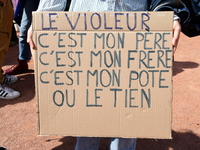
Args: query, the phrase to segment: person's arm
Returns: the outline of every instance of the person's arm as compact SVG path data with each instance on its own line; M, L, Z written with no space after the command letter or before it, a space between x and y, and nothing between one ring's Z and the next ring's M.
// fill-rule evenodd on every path
M181 25L179 21L180 20L174 20L173 25L173 37L172 42L173 48L173 52L175 52L177 48L179 39L180 37L181 29Z
M28 30L27 39L27 43L29 43L29 44L31 48L31 49L35 49L35 45L32 38L33 31L32 30L32 25L31 25Z
M40 1L37 11L64 11L66 6L67 0L40 0ZM31 25L28 31L27 39L27 43L29 43L30 47L33 49L35 49L35 45L32 38L33 31L32 30L32 25Z
M173 35L172 44L174 48L174 53L177 48L179 39L180 38L181 28L181 23L185 22L189 17L189 13L188 10L184 4L179 0L150 0L150 11L174 11L174 15L173 30Z

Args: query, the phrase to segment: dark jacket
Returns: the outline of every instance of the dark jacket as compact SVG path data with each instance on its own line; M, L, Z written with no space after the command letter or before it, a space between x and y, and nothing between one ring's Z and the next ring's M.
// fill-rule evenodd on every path
M182 1L186 6L189 10L189 14L190 14L189 18L186 22L182 24L182 32L189 37L192 37L200 35L200 0L182 0Z
M177 0L149 0L150 4L150 11L174 11L174 12L178 17L179 15L180 21L181 19L181 24L185 23L189 18L190 14L189 16L189 11L187 7L181 1Z
M189 37L193 37L199 35L200 35L200 0L149 0L150 6L150 11L168 11L172 10L179 17L181 21L182 31L185 35Z

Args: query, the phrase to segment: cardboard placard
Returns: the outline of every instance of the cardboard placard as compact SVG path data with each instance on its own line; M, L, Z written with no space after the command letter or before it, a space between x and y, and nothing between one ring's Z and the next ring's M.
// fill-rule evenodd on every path
M109 137L164 138L171 138L171 111L172 89L172 32L173 12L68 12L33 12L33 26L35 41L37 49L35 52L35 72L36 90L38 105L38 119L39 135L59 135L78 136L101 137Z

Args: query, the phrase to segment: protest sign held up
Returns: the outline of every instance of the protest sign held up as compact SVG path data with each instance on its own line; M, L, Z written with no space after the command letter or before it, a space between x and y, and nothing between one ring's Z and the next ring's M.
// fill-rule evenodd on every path
M59 135L79 136L122 137L153 138L171 138L171 111L172 89L172 30L173 12L98 12L37 12L33 14L33 25L35 41L37 50L35 52L35 67L36 91L38 103L38 126L40 135Z

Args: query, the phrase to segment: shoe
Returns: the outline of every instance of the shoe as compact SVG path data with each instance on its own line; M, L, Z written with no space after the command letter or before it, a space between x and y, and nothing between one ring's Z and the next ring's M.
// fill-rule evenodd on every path
M3 74L3 80L2 84L10 84L15 82L18 81L18 77L16 76L12 76L5 74Z
M0 84L0 98L3 99L14 99L19 97L20 95L21 94L17 91L14 91L13 89L6 86L4 85L6 84Z
M4 74L13 75L24 73L26 73L28 70L28 65L27 60L21 60L17 59L17 61L14 65L9 68L5 70L4 69Z

